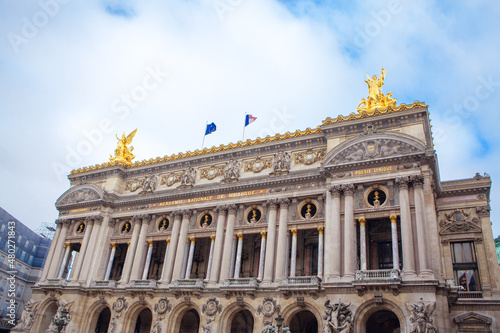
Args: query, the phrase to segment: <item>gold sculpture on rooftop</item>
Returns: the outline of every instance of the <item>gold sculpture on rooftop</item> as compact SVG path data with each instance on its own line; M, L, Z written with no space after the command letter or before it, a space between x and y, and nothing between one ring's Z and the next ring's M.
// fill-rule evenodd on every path
M382 89L386 72L382 67L381 71L381 75L377 78L375 74L372 79L367 75L367 80L365 80L368 86L369 96L365 99L363 97L361 102L358 106L358 112L363 111L371 111L375 109L384 109L389 106L396 107L396 99L392 97L392 93L383 94Z
M132 164L132 161L135 157L132 152L134 148L132 146L128 147L126 146L131 144L134 137L138 129L135 130L125 137L125 131L123 134L121 139L116 135L118 142L117 146L115 150L115 156L110 155L110 162L124 162L128 164Z

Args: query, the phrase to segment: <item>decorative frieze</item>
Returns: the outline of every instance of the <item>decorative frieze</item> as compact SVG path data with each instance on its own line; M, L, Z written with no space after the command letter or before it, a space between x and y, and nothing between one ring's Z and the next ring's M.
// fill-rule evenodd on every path
M279 152L274 155L273 162L273 170L272 175L279 175L286 174L290 171L291 163L291 155L289 152L285 152L281 150Z
M211 180L217 177L223 176L224 174L225 166L221 165L217 166L216 165L212 165L212 166L205 168L200 168L200 179L206 179Z
M474 232L480 233L481 229L479 225L479 219L476 217L470 217L469 214L462 210L456 210L449 214L444 214L445 218L439 222L440 230L440 235L443 235L455 233L469 233Z
M319 161L323 160L325 157L326 149L312 150L314 149L307 149L309 150L303 152L297 153L294 154L296 164L301 164L310 165Z
M182 173L177 172L175 173L171 173L166 175L162 175L160 178L160 185L166 185L170 187L171 186L181 181Z
M270 158L261 158L260 156L255 159L255 160L244 162L244 172L251 172L258 173L264 170L273 166L272 159Z

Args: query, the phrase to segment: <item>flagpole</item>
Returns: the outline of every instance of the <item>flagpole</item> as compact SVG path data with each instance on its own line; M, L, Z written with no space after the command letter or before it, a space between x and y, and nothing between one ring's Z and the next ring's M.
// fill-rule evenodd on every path
M203 137L202 145L201 150L203 150L205 137L206 137L206 130L208 123L208 121L206 121L205 132L203 133L205 133Z
M247 113L245 111L245 120L243 129L242 142L244 141L244 137L246 125L246 117Z

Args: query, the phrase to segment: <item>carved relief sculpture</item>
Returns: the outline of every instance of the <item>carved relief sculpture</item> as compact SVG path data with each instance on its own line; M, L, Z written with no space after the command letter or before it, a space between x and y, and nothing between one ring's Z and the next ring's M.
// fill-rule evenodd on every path
M264 318L264 324L267 325L272 323L272 318L275 314L279 314L281 310L281 306L277 304L277 302L271 297L265 297L262 303L263 304L258 306L257 310L257 314L261 314L261 313L268 318Z
M476 217L471 218L469 213L460 210L456 210L448 214L444 214L446 218L439 222L440 230L440 235L455 233L466 233L475 232L480 233L481 229L479 225L479 219Z
M76 203L93 201L98 200L100 199L100 195L94 190L89 188L85 188L83 189L77 190L71 193L61 200L59 204L69 204Z
M255 160L247 162L244 162L244 172L249 172L251 171L255 173L258 173L265 169L272 167L273 163L272 164L272 159L263 159L262 160L260 156L255 159Z
M60 300L58 304L58 308L47 331L48 332L60 332L59 328L57 327L61 325L63 328L67 326L71 320L71 316L69 314L69 310L74 302L66 302L62 300Z
M226 163L224 171L224 181L235 181L239 179L240 173L241 163L236 160L232 159Z
M214 316L217 312L221 313L222 311L222 305L220 305L218 299L214 297L212 297L208 299L206 304L203 305L202 309L202 313L206 313L208 317L209 316Z
M32 326L38 309L37 309L39 302L33 302L30 300L25 304L23 312L19 321L15 327L16 329L20 329L20 330L24 329L29 330Z
M410 333L436 333L437 329L433 323L432 314L436 307L436 303L434 302L426 305L422 302L415 304L406 303L406 307L411 314L410 319Z
M291 156L289 152L284 152L280 150L279 152L274 155L273 164L273 174L277 175L284 174L288 173L290 169L291 163Z
M324 159L326 151L325 149L317 150L315 151L311 149L308 149L307 151L299 153L294 154L295 158L295 163L300 164L310 165L316 162Z
M331 304L330 300L327 300L325 304L325 313L323 316L324 321L323 324L323 333L352 333L352 322L353 316L352 312L349 308L351 304L350 303L346 305L339 300L339 303Z
M183 172L181 178L181 184L180 188L191 187L194 185L196 177L196 170L192 167L188 167L187 169L183 170Z
M142 191L139 193L142 194L152 193L156 190L157 186L157 176L152 174L151 174L147 176L146 177L142 186Z

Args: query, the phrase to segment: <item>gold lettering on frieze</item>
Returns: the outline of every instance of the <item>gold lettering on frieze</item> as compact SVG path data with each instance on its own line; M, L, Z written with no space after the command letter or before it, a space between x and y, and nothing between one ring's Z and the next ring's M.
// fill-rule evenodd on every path
M386 166L388 167L383 167L373 168L361 170L357 170L353 172L353 176L356 176L370 174L385 172L388 172L397 170L397 167L395 166Z
M200 197L187 199L175 200L163 202L158 203L150 204L150 208L167 206L180 205L188 203L192 203L224 199L229 198L233 198L240 197L257 195L269 193L269 189L262 189L260 190L256 190L239 192L226 194L222 194Z
M88 208L82 208L78 209L70 210L70 213L75 213L88 211L90 209Z

